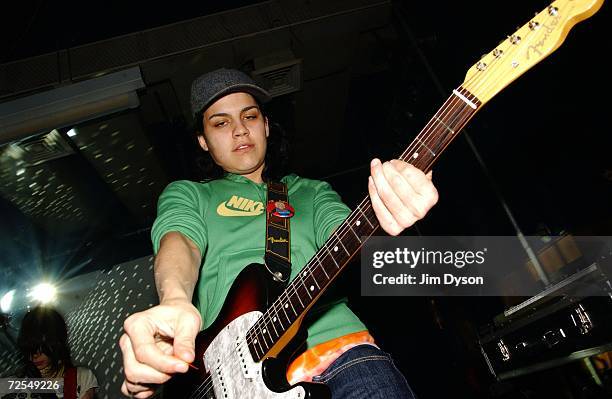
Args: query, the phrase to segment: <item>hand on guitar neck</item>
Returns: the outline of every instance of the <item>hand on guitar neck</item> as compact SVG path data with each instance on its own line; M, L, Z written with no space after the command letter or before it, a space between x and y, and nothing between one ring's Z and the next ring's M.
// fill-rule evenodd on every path
M431 170L426 176L422 171L406 162L396 159L381 164L378 159L374 159L371 164L371 176L368 183L368 189L373 209L383 230L391 235L397 235L424 217L431 207L435 205L438 199L438 193L431 181L432 177Z

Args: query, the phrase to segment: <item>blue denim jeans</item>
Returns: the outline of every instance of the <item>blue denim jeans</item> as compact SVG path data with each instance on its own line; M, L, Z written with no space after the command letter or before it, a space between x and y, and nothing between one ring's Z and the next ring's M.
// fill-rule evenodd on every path
M358 345L345 352L328 367L321 375L313 377L313 382L323 382L332 390L332 399L415 399L416 397L404 377L394 364L390 355L372 345Z

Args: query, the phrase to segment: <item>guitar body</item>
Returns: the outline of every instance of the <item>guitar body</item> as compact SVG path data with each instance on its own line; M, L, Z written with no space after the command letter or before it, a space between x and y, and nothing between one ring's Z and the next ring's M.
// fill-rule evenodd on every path
M242 271L232 285L220 314L211 326L198 334L196 338L194 367L184 374L177 374L164 385L164 396L189 399L202 398L267 398L282 399L327 398L331 396L328 388L324 384L302 383L290 386L285 378L286 362L303 340L298 334L288 343L278 358L268 358L260 362L254 361L246 342L246 333L263 314L276 297L278 289L265 274L265 268L259 264L251 264Z

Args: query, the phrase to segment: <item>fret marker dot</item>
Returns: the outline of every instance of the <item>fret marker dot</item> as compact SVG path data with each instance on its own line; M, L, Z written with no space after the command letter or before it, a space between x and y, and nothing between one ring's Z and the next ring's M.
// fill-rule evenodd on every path
M258 341L256 338L253 342L255 343L253 344L257 344L258 342Z
M418 158L419 154L420 153L416 152L413 154L413 158L415 159Z
M266 329L263 329L262 332L263 333L265 334L266 333Z
M336 245L333 250L336 252L338 251L338 247Z
M357 227L358 226L362 223L358 220L356 222Z
M275 317L273 317L273 322L276 322L277 320L277 318Z
M285 304L285 308L288 308L289 305L287 304Z
M314 291L314 287L312 284L309 289L311 290L309 291Z

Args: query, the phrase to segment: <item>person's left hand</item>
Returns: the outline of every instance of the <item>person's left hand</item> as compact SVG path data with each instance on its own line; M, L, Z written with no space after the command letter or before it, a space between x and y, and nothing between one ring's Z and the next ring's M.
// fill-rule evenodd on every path
M390 235L397 235L425 216L429 210L438 201L438 193L431 180L432 176L431 170L426 176L422 171L406 162L395 159L381 164L380 160L374 159L371 163L371 176L369 177L368 188L372 206L382 228Z

